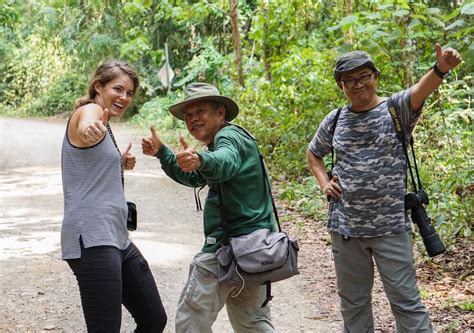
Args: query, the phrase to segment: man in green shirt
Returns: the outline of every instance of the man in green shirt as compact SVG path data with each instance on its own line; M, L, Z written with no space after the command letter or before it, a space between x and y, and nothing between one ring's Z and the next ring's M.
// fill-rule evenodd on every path
M212 332L211 327L222 307L226 304L229 318L235 332L275 332L274 328L270 320L270 310L268 306L260 308L265 296L265 287L246 287L236 296L233 288L218 284L217 277L218 266L215 251L220 247L223 234L221 226L220 206L217 189L221 188L226 217L230 226L229 231L230 237L248 234L259 229L275 229L270 192L262 168L257 147L252 137L241 128L230 123L238 114L239 108L233 100L220 94L214 86L204 83L191 83L186 87L184 100L170 107L170 112L179 119L184 121L191 135L208 146L208 151L197 151L189 146L183 137L179 138L184 149L176 154L161 142L154 128L151 128L151 137L142 140L142 149L144 154L158 157L162 168L169 177L182 184L191 187L199 187L207 184L209 189L204 208L204 227L205 241L202 250L194 258L190 267L189 277L178 302L176 318L176 332Z

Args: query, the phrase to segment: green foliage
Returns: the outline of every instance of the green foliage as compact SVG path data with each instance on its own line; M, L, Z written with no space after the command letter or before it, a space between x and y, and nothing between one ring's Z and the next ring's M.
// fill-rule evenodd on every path
M183 74L177 82L172 85L175 87L184 87L189 83L195 81L204 81L213 83L219 85L219 83L223 83L230 80L222 70L226 62L224 56L218 52L218 51L214 46L212 38L202 41L199 39L195 41L195 47L190 52L193 56L183 70Z
M416 150L421 161L421 176L427 186L428 191L432 200L429 207L430 215L434 217L441 234L446 236L459 235L470 237L472 232L474 217L473 209L474 205L474 198L472 184L474 184L474 157L472 147L472 110L471 105L473 76L467 76L462 80L457 80L441 87L435 97L434 101L426 106L424 115L416 130L415 137L417 142Z
M282 183L279 184L283 191L280 195L280 199L286 200L290 202L301 211L305 212L306 215L318 221L324 221L328 218L326 213L328 206L326 203L326 199L321 193L318 186L315 181L314 177L308 177L299 182L285 185Z
M445 84L426 102L423 116L415 131L416 147L422 179L431 197L429 212L444 240L450 242L457 236L472 237L474 196L472 133L472 113L474 46L472 42L474 9L472 2L428 0L324 1L303 0L239 1L239 18L245 86L239 86L236 78L228 0L163 1L151 0L25 0L0 0L0 108L11 113L44 116L70 111L74 100L83 94L92 72L101 61L112 58L120 58L133 64L140 73L141 87L127 116L132 116L132 122L142 126L154 124L159 129L184 131L183 123L174 120L167 111L168 106L182 97L182 88L191 81L206 81L216 84L222 92L240 102L241 113L236 121L249 129L257 138L273 175L277 175L284 190L282 196L315 218L325 219L326 204L307 168L306 149L320 122L331 111L347 102L332 78L332 66L336 57L349 50L362 49L371 53L382 73L378 91L385 96L412 86L434 63L434 43L439 42L444 47L453 46L462 52L464 62L451 76L449 84ZM169 61L176 75L169 92L160 82L157 74L165 60L164 43L169 46Z
M57 40L44 41L36 36L30 36L20 43L21 47L14 48L8 56L10 62L4 67L5 74L0 79L0 86L4 87L1 93L3 103L12 106L16 113L20 114L24 113L36 115L52 115L58 112L57 107L63 107L72 101L70 98L76 94L75 83L66 82L72 78L69 72L69 58L58 50L55 44ZM69 93L69 96L62 96L62 92ZM58 87L63 83L67 85L63 87ZM47 99L53 104L47 104ZM52 97L47 95L52 93Z
M336 105L318 98L319 92L323 92L330 98L337 101L336 88L331 80L318 80L318 73L314 73L312 69L317 56L310 54L306 55L296 54L287 58L281 65L281 69L285 74L272 82L262 79L249 83L249 88L241 92L240 99L243 111L240 119L261 141L262 152L272 160L272 165L276 172L283 172L292 178L301 176L308 172L305 161L305 157L308 140L314 133L318 124L322 119L325 113Z
M154 125L158 129L168 130L177 129L184 129L184 122L178 122L168 111L168 107L174 103L178 99L182 96L182 93L174 93L162 98L156 98L152 99L144 104L141 108L139 113L134 116L132 120L134 123L143 125L144 124L148 126Z
M452 320L449 325L446 329L446 332L451 333L458 332L460 322L458 321L460 320Z
M473 302L468 300L460 301L453 300L452 298L448 298L445 303L445 307L448 308L454 308L463 311L467 311L471 312L474 311L474 304Z
M28 113L40 116L51 116L59 114L68 113L74 108L74 103L78 96L82 95L86 91L85 82L80 81L82 78L77 76L74 72L70 72L63 77L59 77L56 81L49 86L46 93L33 100L28 110L24 110L24 113Z

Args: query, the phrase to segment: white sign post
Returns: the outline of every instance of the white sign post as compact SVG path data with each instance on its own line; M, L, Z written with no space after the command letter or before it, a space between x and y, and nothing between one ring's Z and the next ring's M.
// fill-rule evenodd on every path
M169 93L172 79L174 78L174 73L169 63L168 51L168 47L166 42L165 45L165 63L158 73L158 77L160 80L162 84L167 90Z

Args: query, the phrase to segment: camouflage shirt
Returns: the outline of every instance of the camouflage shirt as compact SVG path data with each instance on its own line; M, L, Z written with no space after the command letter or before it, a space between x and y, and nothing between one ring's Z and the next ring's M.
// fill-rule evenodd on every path
M337 110L334 110L324 118L309 146L310 151L316 156L321 158L330 153L333 145L335 156L335 165L332 173L338 176L342 192L341 199L331 201L329 212L328 229L344 235L356 237L373 237L402 232L410 228L409 220L404 208L404 196L406 192L406 160L402 145L397 137L393 122L388 109L386 100L373 109L363 112L352 112L348 106L342 108L333 137L331 134ZM406 90L391 96L398 111L401 123L407 136L410 136L420 115L421 108L416 112L412 112L410 104L410 90Z

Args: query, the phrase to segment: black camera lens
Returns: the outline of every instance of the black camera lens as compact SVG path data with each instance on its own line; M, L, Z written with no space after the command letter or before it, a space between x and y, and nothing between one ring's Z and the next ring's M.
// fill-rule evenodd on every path
M440 254L445 252L446 251L445 247L437 233L433 233L425 237L423 237L423 241L428 254L431 257L433 257Z
M419 206L411 209L411 214L412 220L418 227L419 232L423 240L426 249L429 256L433 257L444 252L445 252L445 248L440 238L432 225L424 207L420 204Z

